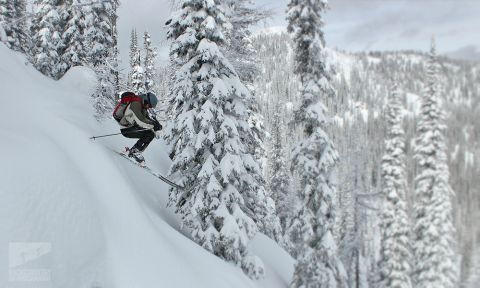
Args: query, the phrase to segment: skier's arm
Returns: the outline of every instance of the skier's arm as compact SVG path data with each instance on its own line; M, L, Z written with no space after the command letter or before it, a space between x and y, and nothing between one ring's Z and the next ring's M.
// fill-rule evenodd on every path
M154 127L154 131L159 131L163 129L163 127L156 118L154 114L147 113L147 115L146 117L153 123Z
M163 129L162 125L160 124L158 120L154 118L153 120L152 118L152 120L154 127L154 131L159 131Z

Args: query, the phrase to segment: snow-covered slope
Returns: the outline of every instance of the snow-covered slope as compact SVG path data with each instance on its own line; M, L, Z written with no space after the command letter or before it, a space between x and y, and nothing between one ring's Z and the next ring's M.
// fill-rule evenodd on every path
M171 209L166 208L168 187L157 179L110 150L133 144L131 140L115 137L91 141L89 136L118 132L115 122L100 124L93 119L89 94L95 86L93 71L82 67L73 68L59 81L54 81L43 76L25 63L25 59L0 44L0 84L2 92L0 135L0 287L21 287L29 279L37 287L121 287L287 287L293 272L293 260L273 241L260 234L251 243L251 250L265 262L267 273L266 280L253 281L246 277L240 269L208 253L185 236L179 226L180 221ZM149 148L145 158L154 170L165 173L170 163L162 142L156 140Z

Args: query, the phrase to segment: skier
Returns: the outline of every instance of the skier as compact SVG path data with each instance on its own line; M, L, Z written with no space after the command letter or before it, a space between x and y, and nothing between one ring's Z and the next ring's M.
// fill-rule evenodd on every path
M133 147L129 149L127 147L128 156L133 158L139 163L144 163L145 160L142 154L154 138L159 137L156 132L161 130L162 126L155 118L150 116L147 109L155 108L158 102L156 95L150 92L138 96L131 92L124 92L121 96L121 100L114 112L114 117L122 128L120 130L122 135L128 138L139 139Z

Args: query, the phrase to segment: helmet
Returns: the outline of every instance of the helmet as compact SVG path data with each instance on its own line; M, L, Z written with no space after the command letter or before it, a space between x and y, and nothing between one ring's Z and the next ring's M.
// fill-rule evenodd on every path
M147 92L147 93L141 95L141 97L144 101L144 103L149 104L154 108L157 106L158 100L155 94L151 92Z

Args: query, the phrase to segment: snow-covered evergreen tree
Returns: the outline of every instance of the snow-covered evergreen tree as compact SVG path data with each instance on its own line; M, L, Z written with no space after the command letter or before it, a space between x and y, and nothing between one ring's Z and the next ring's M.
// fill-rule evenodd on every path
M260 69L255 61L253 45L252 45L250 28L266 17L266 13L253 6L252 0L223 0L219 2L224 9L228 26L225 35L225 43L223 53L235 69L240 79L250 92L245 100L247 106L248 120L250 128L247 133L243 133L240 135L242 143L245 143L248 153L253 155L262 172L266 156L264 141L266 137L266 133L262 117L259 112L259 107L253 87L253 80ZM247 193L244 196L247 211L251 211L250 217L255 220L261 231L279 243L283 241L280 221L276 214L275 203L266 187L266 182L263 177L263 174L256 174L259 185L256 190L251 191L251 194Z
M322 14L327 7L327 0L291 0L288 5L288 31L293 34L295 49L295 73L299 76L302 85L301 89L300 106L296 108L294 122L303 129L303 137L293 150L292 169L300 178L300 185L298 193L301 207L293 221L292 229L300 234L296 236L301 241L293 244L299 247L297 261L291 287L347 287L345 270L337 254L337 245L334 236L334 228L336 220L336 189L332 179L333 169L338 160L338 154L332 142L325 131L329 121L326 106L320 102L335 96L335 92L330 83L330 75L325 63L325 56Z
M4 30L6 38L5 42L9 48L14 50L23 52L27 50L27 38L26 15L26 0L0 0L0 22Z
M6 0L0 0L0 41L2 42L6 42L7 40L5 28L6 24L5 14L6 10Z
M14 0L0 0L0 22L3 28L3 32L5 33L5 38L6 36L5 42L9 48L10 46L11 48L11 43L13 40L12 36L13 32L13 23L15 20L15 9Z
M85 17L85 29L84 34L87 45L87 62L91 65L95 67L103 64L105 59L112 53L112 49L117 45L114 41L116 30L114 30L116 18L116 10L119 4L117 0L112 0L106 1L104 0L100 2L94 2L90 5L85 5L82 10L84 11Z
M14 32L13 36L14 40L12 44L13 49L17 51L26 52L28 48L28 38L27 15L27 0L15 0L15 24L13 28Z
M255 58L255 50L252 44L251 33L250 29L268 16L268 12L254 6L253 0L223 0L220 1L223 5L229 25L228 29L226 29L226 41L223 51L227 58L234 67L240 79L250 91L250 96L247 100L247 104L249 115L249 123L252 129L253 134L243 136L249 150L256 158L261 166L265 160L265 151L264 142L266 137L266 133L262 117L259 112L259 107L253 87L253 82L260 69L258 62Z
M3 41L8 45L9 45L9 36L12 34L11 29L12 24L15 18L14 4L14 0L0 0L0 24L2 27L2 35L3 33L6 35L3 35L2 40Z
M282 231L286 231L287 220L290 215L293 205L290 192L291 186L291 176L288 170L288 165L286 157L285 145L282 140L283 136L283 131L286 131L286 127L284 123L281 105L277 103L276 110L272 120L272 126L270 134L271 134L273 147L271 148L271 152L269 156L270 161L269 182L269 189L275 202L277 214L279 218L282 229Z
M379 265L380 271L379 287L412 288L410 276L411 270L411 255L409 219L407 215L406 192L405 151L405 139L402 118L403 109L398 89L396 84L394 84L391 91L385 114L387 125L387 138L385 141L385 154L382 161L382 169L384 202L382 206L382 231L383 237L382 241L381 258Z
M146 92L144 78L145 80L145 71L141 64L141 54L139 50L138 49L136 53L134 56L133 65L131 73L131 84L130 88L137 94L141 94Z
M118 52L116 39L117 35L116 24L116 12L119 5L117 0L112 0L93 3L93 4L84 6L86 27L85 34L87 48L87 63L95 70L98 81L98 85L94 94L92 95L96 112L97 118L101 118L109 113L115 104L115 96L118 91Z
M144 93L146 92L145 85L145 71L143 66L142 68L141 52L138 46L138 40L136 30L133 29L131 34L130 53L130 70L128 79L128 83L127 85L129 89L138 94Z
M29 55L34 66L42 73L55 79L59 79L66 70L66 64L62 60L62 53L65 46L62 40L62 35L65 26L65 22L62 18L61 14L65 7L64 1L58 0L35 0L33 3L34 16L33 16L30 28L30 35L32 39L31 47Z
M70 68L76 66L85 65L87 62L87 55L86 38L84 34L86 29L85 14L84 0L67 0L66 3L66 9L62 10L61 15L65 20L66 22L62 38L65 47L61 55L63 61L66 65L61 73L63 74Z
M417 174L415 178L415 204L414 253L415 257L414 286L420 288L427 288L440 287L444 288L457 287L458 281L458 269L456 249L455 229L453 225L452 200L454 193L449 184L449 172L447 162L445 136L446 127L443 122L444 114L438 87L438 67L435 42L433 39L428 64L426 82L426 90L421 99L420 118L417 125L417 134L415 150L415 157L417 164Z
M139 49L138 44L138 38L137 33L135 29L132 29L130 39L129 61L130 70L128 76L128 80L127 85L128 87L132 87L132 73L134 69L136 61L136 57Z
M114 80L115 91L120 91L120 70L119 66L120 58L120 54L118 46L118 31L117 18L118 20L117 10L120 5L119 1L115 0L112 4L113 8L113 13L111 13L111 19L110 23L112 24L111 32L112 30L112 43L113 47L108 57L107 63L110 63L109 66L111 70L111 74Z
M165 139L174 147L173 162L169 173L174 177L180 179L180 183L192 191L186 200L185 205L178 209L182 216L184 225L190 228L194 240L207 250L224 259L242 267L246 274L253 278L261 278L264 272L262 262L256 257L248 254L247 247L249 241L257 231L257 227L245 209L244 195L256 190L259 185L256 175L261 174L259 166L240 139L241 133L250 133L247 121L247 111L245 100L249 93L248 89L242 84L233 67L223 55L218 46L225 41L220 27L225 21L224 15L214 1L198 0L183 0L179 11L175 12L168 23L169 27L168 38L173 40L170 55L178 68L174 76L172 106L174 110L174 119L168 126ZM180 196L173 189L170 194L170 203L177 204Z
M271 12L255 6L253 0L222 0L226 11L226 16L231 26L226 31L226 39L225 52L226 56L235 68L242 82L248 84L252 84L254 79L260 70L258 63L255 56L255 50L252 43L252 37L251 28L267 18Z
M157 83L158 79L156 69L156 59L157 53L156 49L152 46L150 33L145 32L144 37L144 67L145 71L144 76L145 90L152 92L157 93Z

